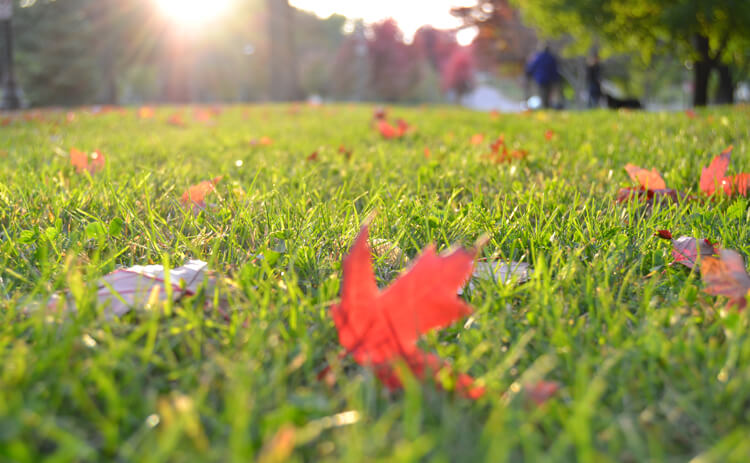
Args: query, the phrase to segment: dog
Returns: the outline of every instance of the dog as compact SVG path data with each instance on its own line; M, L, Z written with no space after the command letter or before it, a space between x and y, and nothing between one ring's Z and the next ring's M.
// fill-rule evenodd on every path
M611 109L619 109L623 108L628 109L643 109L643 105L638 99L632 98L619 99L610 95L605 93L604 96L606 97L607 107Z

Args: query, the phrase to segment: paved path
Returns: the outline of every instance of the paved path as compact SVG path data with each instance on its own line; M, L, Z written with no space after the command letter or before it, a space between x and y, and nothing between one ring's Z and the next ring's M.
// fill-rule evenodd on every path
M497 88L486 85L478 85L472 92L464 96L461 100L462 105L472 109L484 111L497 110L501 112L519 112L523 109L521 101L516 101L506 97Z

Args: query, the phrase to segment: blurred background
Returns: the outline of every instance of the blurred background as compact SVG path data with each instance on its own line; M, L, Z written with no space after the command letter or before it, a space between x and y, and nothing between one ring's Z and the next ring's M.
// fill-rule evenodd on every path
M376 101L392 103L451 103L484 110L514 111L523 108L530 94L527 72L529 60L546 45L557 59L559 107L577 108L590 106L592 69L604 92L621 101L636 100L650 109L673 109L747 101L750 97L750 0L388 0L370 1L348 0L0 0L0 23L3 52L0 67L4 105L45 106L97 104L182 103L227 103L277 101Z

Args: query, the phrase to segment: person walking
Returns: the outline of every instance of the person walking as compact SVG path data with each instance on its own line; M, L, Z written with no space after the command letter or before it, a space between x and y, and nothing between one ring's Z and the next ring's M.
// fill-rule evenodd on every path
M540 90L541 94L542 104L544 108L550 108L552 92L560 80L557 57L552 53L550 44L547 42L541 52L537 53L527 64L525 72L528 86L528 79L533 78Z
M586 79L588 94L588 108L594 108L599 107L599 102L602 96L601 85L601 70L599 57L597 51L593 50L587 61L586 70Z

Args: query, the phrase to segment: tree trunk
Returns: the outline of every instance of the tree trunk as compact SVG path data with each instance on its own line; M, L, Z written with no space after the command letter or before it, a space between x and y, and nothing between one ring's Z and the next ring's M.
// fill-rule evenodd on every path
M694 44L700 58L694 64L693 100L693 107L706 106L708 102L708 83L712 65L709 54L709 43L708 38L702 35L695 35Z
M297 64L294 39L293 16L293 11L287 0L267 0L268 10L268 21L270 49L270 86L272 100L281 101L290 101L300 98L300 91L297 78Z
M735 88L730 69L728 64L722 64L717 67L719 75L719 86L716 93L716 103L721 104L734 104L734 92Z

